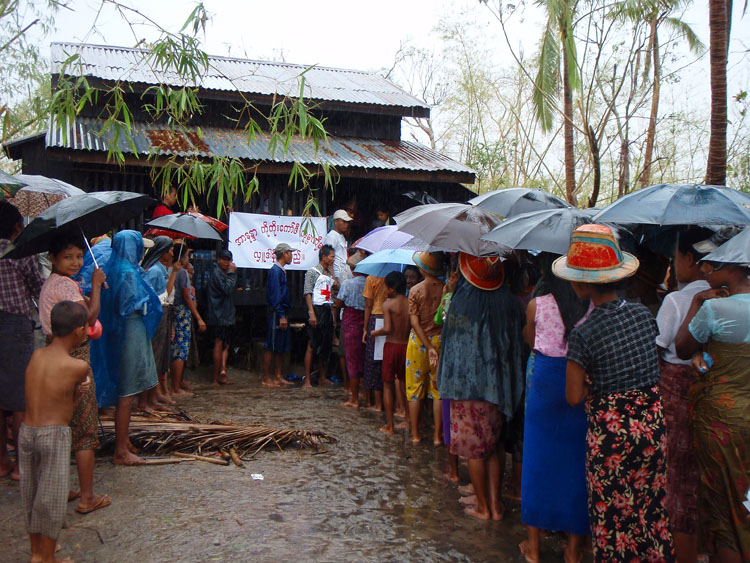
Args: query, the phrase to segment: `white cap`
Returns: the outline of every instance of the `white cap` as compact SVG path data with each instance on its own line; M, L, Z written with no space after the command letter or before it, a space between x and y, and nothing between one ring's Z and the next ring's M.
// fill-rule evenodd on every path
M346 210L342 209L339 209L334 213L333 218L334 220L339 219L343 220L347 222L352 221L353 219Z

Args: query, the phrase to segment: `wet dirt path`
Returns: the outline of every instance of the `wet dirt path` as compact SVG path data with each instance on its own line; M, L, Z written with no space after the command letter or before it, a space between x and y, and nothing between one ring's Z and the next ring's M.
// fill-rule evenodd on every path
M78 561L124 562L141 561L426 561L522 561L517 545L525 536L517 503L508 502L504 522L479 522L464 516L456 488L442 478L446 457L445 448L434 449L428 441L414 448L403 433L389 438L377 430L383 423L381 413L353 411L340 406L346 395L341 388L289 389L262 389L258 375L234 370L229 373L235 384L225 388L212 387L194 373L189 374L198 395L180 403L195 418L266 424L274 427L320 429L338 438L338 443L326 446L326 453L267 450L244 468L216 466L200 462L134 468L114 467L106 456L97 458L96 491L113 497L112 506L83 517L74 512L75 503L69 503L66 527L61 533L59 557L69 556ZM28 561L29 553L17 484L3 478L0 483L0 561ZM544 561L561 561L560 544L555 538L543 543ZM262 473L264 481L253 481L251 473ZM462 467L462 482L468 482L466 467ZM71 484L78 483L71 465Z

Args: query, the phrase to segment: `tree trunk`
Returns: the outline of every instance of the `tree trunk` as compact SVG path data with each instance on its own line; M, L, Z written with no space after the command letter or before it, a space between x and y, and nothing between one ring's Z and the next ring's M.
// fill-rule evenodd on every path
M651 168L656 130L660 91L660 61L658 35L657 19L655 15L650 21L650 25L652 37L651 45L653 58L653 83L652 100L645 148L643 169L641 173L640 184L642 189L650 184Z
M601 172L600 153L598 143L594 129L589 124L587 127L587 138L591 155L594 174L593 181L593 189L588 204L589 208L596 206L596 204L600 190L601 178Z
M710 62L711 104L710 134L705 184L723 185L726 183L727 151L727 83L726 76L732 4L731 0L709 0Z
M564 105L564 151L565 173L566 197L568 202L572 205L577 206L575 171L574 146L573 112L572 91L568 72L569 64L567 51L563 46L562 50L563 56L563 66L562 70ZM571 64L575 64L574 60Z
M620 171L618 179L618 199L627 194L630 188L629 181L629 147L628 132L626 129L625 135L621 142L619 161Z

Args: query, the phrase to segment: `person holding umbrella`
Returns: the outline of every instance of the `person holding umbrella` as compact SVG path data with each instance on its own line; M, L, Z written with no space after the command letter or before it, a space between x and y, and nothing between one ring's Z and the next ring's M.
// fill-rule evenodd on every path
M48 343L52 342L51 313L52 309L58 302L69 301L80 303L86 307L89 313L88 321L90 326L94 325L99 317L101 290L106 277L102 269L98 268L93 271L91 278L91 291L88 298L83 297L79 286L72 278L82 268L85 243L81 235L61 231L52 241L49 248L49 256L52 263L52 272L45 282L40 294L39 303L39 319ZM72 446L79 477L80 492L72 491L71 498L80 498L76 511L86 513L111 505L111 497L94 494L95 451L99 446L97 431L98 415L96 386L94 382L96 374L91 377L92 382L85 392L76 394L73 416L70 423L72 430ZM87 340L72 352L72 357L84 360L91 365L91 347Z
M750 340L748 333L750 318L750 230L746 229L717 248L723 233L718 233L709 240L693 246L699 252L711 252L703 257L701 268L711 288L695 294L675 340L677 356L685 360L692 357L696 375L690 390L693 435L700 477L698 502L699 510L699 541L721 563L750 561L750 518L745 504L750 486Z
M6 413L12 413L12 430L15 444L18 444L18 434L25 409L24 374L33 350L32 298L38 298L43 282L32 256L15 260L0 260L0 364L3 368L0 372L0 476L10 475L14 480L18 480L18 469L8 455L7 448ZM23 228L23 219L18 209L5 200L0 200L0 255L7 249Z

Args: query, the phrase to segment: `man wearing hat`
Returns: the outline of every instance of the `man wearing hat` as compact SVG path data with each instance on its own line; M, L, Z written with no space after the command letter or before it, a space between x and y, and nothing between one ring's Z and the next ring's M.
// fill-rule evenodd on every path
M335 281L335 289L337 290L345 280L353 277L351 270L347 263L348 254L347 249L348 245L344 234L349 230L349 224L353 219L345 209L338 209L333 216L333 229L324 237L323 244L331 246L334 249L335 255L333 270Z
M291 348L291 336L288 326L288 313L290 304L285 267L292 262L293 254L297 249L293 248L288 244L282 242L277 245L274 250L276 261L268 273L266 284L266 293L267 309L266 313L267 325L264 356L264 370L262 380L262 386L275 387L285 384L292 384L284 379L281 374L283 359L283 355L289 352ZM275 361L275 379L271 377L271 363Z
M568 254L557 259L551 267L555 275L570 282L581 300L592 300L594 308L586 321L569 332L568 339L566 382L566 399L574 406L586 400L588 427L586 468L589 494L589 518L594 537L594 561L659 559L669 561L674 559L672 536L665 506L667 477L666 430L659 387L660 375L656 342L657 324L649 310L642 304L626 302L618 296L619 282L635 274L640 263L636 257L621 250L610 228L606 226L589 224L578 227L572 234Z
M213 378L214 384L225 385L231 383L226 375L228 354L233 337L235 318L235 307L233 298L237 282L236 269L231 251L222 249L217 252L217 263L213 269L207 285L207 295L208 323L212 328L214 335L214 342L213 359L214 363Z
M441 405L437 388L437 372L441 327L435 324L434 317L442 299L444 283L441 279L445 274L443 253L415 252L412 258L425 279L412 288L409 294L409 312L412 330L409 337L406 356L406 393L409 404L410 429L413 443L418 443L422 440L419 431L419 416L422 402L425 398L433 400L434 432L433 441L436 446L441 444L440 431L442 423Z

